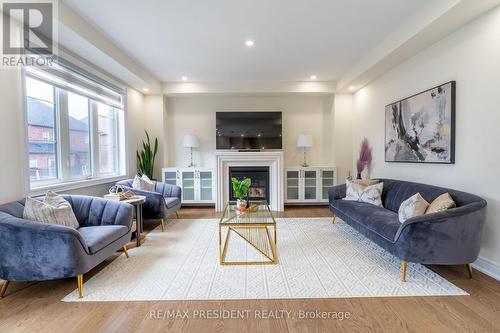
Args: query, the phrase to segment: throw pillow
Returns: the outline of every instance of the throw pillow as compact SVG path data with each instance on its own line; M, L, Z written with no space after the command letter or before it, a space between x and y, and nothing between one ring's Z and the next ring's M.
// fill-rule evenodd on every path
M456 204L452 198L449 193L444 193L438 197L434 200L432 202L425 212L425 214L429 214L444 211L450 208L456 207Z
M135 189L149 191L151 192L154 191L155 187L154 183L145 175L143 174L140 178L139 175L136 175L132 184L132 187Z
M352 181L346 180L346 196L344 200L356 201L369 203L378 206L382 207L382 203L381 196L383 189L383 182L368 186L364 186L356 183Z
M77 229L79 225L70 203L61 196L51 191L48 191L43 202L37 200L29 197L26 198L23 214L23 218L26 219L45 223L62 225Z
M399 220L402 224L408 219L414 217L424 215L429 205L429 203L419 194L421 193L417 193L401 203L398 213Z
M380 180L370 179L354 179L353 182L360 185L365 186L365 187L368 186L374 185L380 183Z

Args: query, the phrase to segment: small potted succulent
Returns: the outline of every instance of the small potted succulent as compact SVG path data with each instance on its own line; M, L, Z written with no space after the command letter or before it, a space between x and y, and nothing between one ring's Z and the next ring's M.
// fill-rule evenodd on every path
M231 178L231 179L234 197L238 198L237 199L236 208L240 211L245 211L247 207L248 201L247 203L248 193L249 189L251 185L251 180L250 178L246 178L242 180L241 181L236 178Z

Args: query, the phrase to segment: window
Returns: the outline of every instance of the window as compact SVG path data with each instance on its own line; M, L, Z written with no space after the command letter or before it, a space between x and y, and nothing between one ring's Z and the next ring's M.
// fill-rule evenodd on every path
M56 70L51 69L46 71L36 68L28 68L26 72L27 123L27 133L29 149L29 167L31 188L61 183L118 176L126 173L124 160L125 142L124 127L123 92L115 92L106 86L63 68Z
M26 82L28 137L30 168L30 177L31 181L36 181L57 179L58 175L58 171L56 167L57 153L57 142L54 140L56 127L56 110L54 100L55 91L53 86L43 82L28 78Z

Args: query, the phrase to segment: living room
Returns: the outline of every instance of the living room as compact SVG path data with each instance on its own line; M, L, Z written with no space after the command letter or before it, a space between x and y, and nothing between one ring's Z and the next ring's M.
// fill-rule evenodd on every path
M429 331L434 332L499 331L500 279L500 202L494 168L500 161L496 152L500 73L500 0L267 1L173 1L64 0L58 1L2 1L2 64L0 70L1 123L0 262L0 332L279 331Z

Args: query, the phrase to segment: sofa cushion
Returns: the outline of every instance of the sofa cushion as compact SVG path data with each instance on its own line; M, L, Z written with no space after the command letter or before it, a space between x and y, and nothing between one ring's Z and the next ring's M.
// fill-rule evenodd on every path
M398 218L398 214L385 208L366 203L360 202L341 200L335 200L331 202L331 207L338 211L340 217L345 219L349 223L353 222L362 225L368 229L389 241L393 242L396 234L401 225Z
M108 225L104 226L96 226L82 227L78 229L78 230L85 242L91 254L93 254L104 248L114 241L127 234L128 232L128 227L121 225Z
M383 189L383 182L368 186L361 185L346 179L346 195L345 200L354 201L364 202L372 204L378 206L382 207L382 203L381 196Z
M439 212L444 211L450 208L456 207L456 203L454 201L451 197L449 193L444 193L438 197L430 204L425 213L426 214L430 214Z
M180 204L180 202L179 198L175 197L167 197L163 200L165 200L166 207L169 209L174 207Z
M399 220L402 224L403 223L410 218L419 216L424 215L426 211L430 204L419 194L421 193L416 193L416 194L402 202L398 212Z

